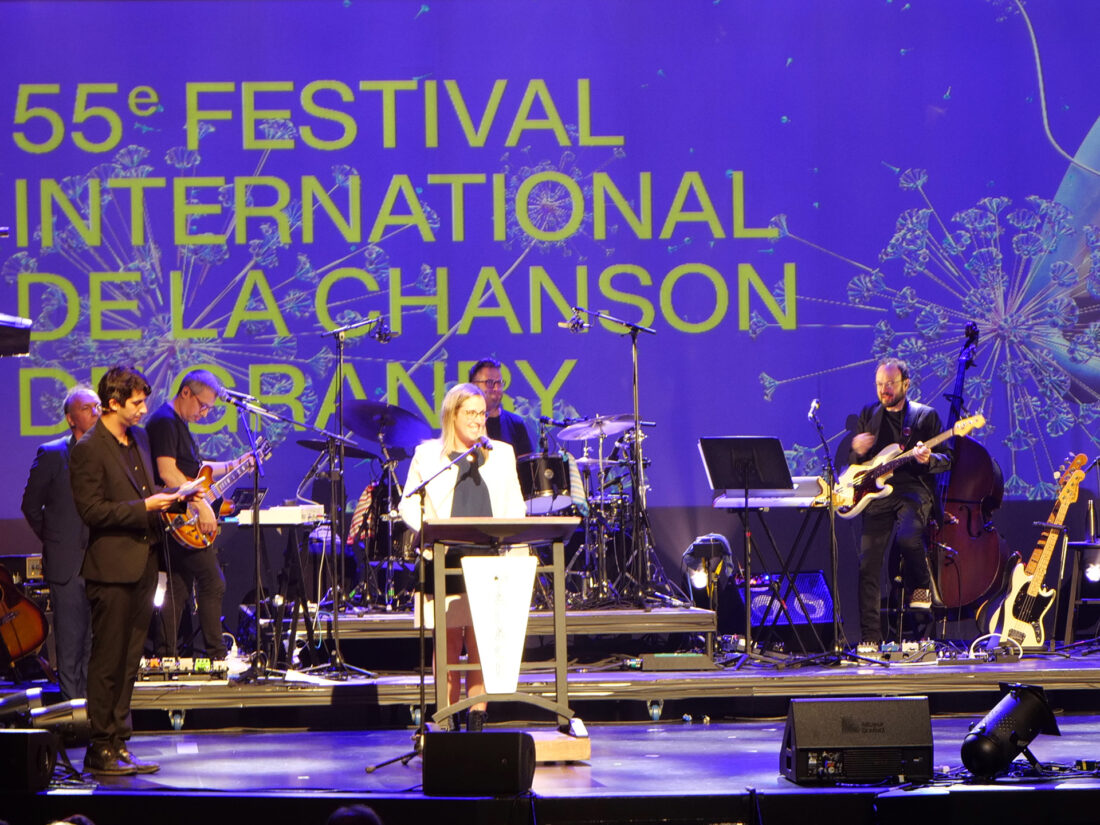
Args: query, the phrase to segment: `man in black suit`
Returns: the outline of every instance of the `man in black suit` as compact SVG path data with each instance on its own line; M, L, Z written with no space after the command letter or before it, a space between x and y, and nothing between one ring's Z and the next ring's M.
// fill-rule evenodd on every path
M52 611L58 677L63 698L69 700L86 696L87 666L91 646L90 615L83 578L79 574L87 543L88 530L76 510L69 478L69 463L71 448L98 421L100 409L99 399L90 387L78 386L70 390L64 401L63 412L71 431L69 435L46 443L39 447L30 471L21 504L23 514L42 544L44 574L49 588Z
M893 494L872 501L863 512L859 578L859 593L862 642L878 645L882 640L880 608L882 563L892 535L901 555L904 590L909 596L909 607L928 610L931 606L931 572L926 558L925 533L934 502L933 474L949 470L951 458L948 452L933 452L923 444L943 430L939 416L932 407L909 400L907 394L910 384L908 365L902 360L889 358L879 363L876 373L876 389L879 403L865 406L860 414L849 457L850 464L867 463L889 445L898 444L904 450L913 450L915 460L899 467L890 477Z
M126 746L132 731L130 704L145 639L150 626L158 569L158 551L162 530L158 515L181 499L178 491L157 492L146 433L138 425L147 412L146 399L151 390L145 377L132 366L114 366L104 374L97 387L103 410L98 423L72 448L70 467L72 490L78 513L90 529L89 542L82 569L91 608L92 640L87 693L91 738L84 760L84 769L94 774L119 775L156 772L160 766L136 758Z

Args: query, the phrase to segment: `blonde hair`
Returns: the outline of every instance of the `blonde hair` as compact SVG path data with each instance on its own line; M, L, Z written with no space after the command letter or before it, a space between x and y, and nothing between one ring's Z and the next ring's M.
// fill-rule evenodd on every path
M442 403L441 418L441 435L444 451L448 453L465 449L458 443L455 433L455 424L458 412L464 402L470 398L475 396L484 398L484 394L476 385L468 383L460 383L451 388L446 394Z

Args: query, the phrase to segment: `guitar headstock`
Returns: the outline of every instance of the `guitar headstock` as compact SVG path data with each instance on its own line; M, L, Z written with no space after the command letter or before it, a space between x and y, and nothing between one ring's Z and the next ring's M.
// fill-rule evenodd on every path
M1079 487L1085 476L1084 467L1088 459L1084 454L1078 454L1074 457L1067 457L1066 462L1059 470L1058 482L1061 487L1058 498L1059 503L1067 505L1076 501L1078 497Z
M955 436L964 436L973 430L984 427L987 422L983 414L979 413L972 416L958 420L952 429Z

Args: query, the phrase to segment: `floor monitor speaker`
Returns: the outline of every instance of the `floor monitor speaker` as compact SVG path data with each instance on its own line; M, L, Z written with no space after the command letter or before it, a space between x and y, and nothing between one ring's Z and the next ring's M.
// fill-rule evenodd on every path
M512 796L530 791L535 767L535 745L531 735L523 732L485 732L474 733L427 733L424 738L422 785L424 794L432 796Z
M887 698L791 699L780 757L780 773L798 784L874 784L890 782L918 782L930 780L933 772L933 752L930 714L927 696Z
M0 729L0 790L7 792L23 792L36 793L46 788L52 775L56 761L57 749L55 734L47 730L25 729Z

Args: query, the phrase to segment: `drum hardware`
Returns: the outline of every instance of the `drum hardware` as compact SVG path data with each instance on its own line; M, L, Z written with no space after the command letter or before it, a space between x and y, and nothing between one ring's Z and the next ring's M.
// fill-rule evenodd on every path
M656 336L656 330L611 316L607 313L574 306L572 310L576 316L584 315L590 324L595 318L621 327L624 334L629 334L631 339L632 393L632 412L627 421L621 421L622 416L615 416L616 421L604 420L597 426L593 424L586 432L597 430L602 439L613 432L623 433L631 429L637 434L631 442L631 465L633 488L631 551L627 564L634 592L629 595L643 605L651 599L667 600L670 595L681 601L686 601L686 596L665 574L653 547L651 530L648 520L644 456L641 448L644 438L642 427L650 422L642 422L640 411L639 384L639 352L638 339L641 332ZM577 438L585 425L574 425ZM558 435L563 438L570 427Z
M627 414L608 416L596 416L592 418L582 420L564 428L557 434L557 438L566 441L584 441L595 439L603 440L604 438L622 433L629 429L633 426L633 417Z
M351 444L345 444L344 451L345 458L347 457L370 460L380 460L377 456L369 452ZM311 450L324 453L328 448L327 443L321 440L307 439L300 439L295 442L299 445Z
M396 513L397 504L402 494L401 484L396 473L397 463L410 457L419 443L432 437L431 428L423 418L400 407L370 400L356 400L348 403L349 428L364 438L378 443L383 457L383 475L385 496L377 496L379 506L374 513L374 525L377 529L376 538L384 534L385 557L382 566L385 575L384 586L379 588L386 611L394 609L398 596L395 581L394 562L398 560L407 561L406 554L411 551L411 541L404 541L408 534ZM402 593L400 598L411 597L411 593ZM368 547L368 568L370 551Z

